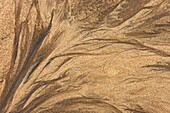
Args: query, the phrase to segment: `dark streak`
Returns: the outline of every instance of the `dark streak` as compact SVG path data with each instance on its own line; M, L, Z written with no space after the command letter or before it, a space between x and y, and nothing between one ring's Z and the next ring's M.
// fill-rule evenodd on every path
M23 83L24 85L29 79L32 73L35 71L42 61L42 58L38 60L33 67L29 73L26 77L26 81L25 79Z
M97 99L92 99L81 97L76 97L74 98L69 98L57 103L53 106L51 108L47 108L47 109L40 112L41 113L53 113L53 112L57 113L67 113L65 112L70 113L72 112L77 113L86 113L84 112L92 113L90 112L94 113L98 113L99 110L102 110L106 112L106 111L110 113L123 113L114 106L108 103L101 101ZM49 111L54 111L52 112L48 112ZM92 109L89 108L94 108Z
M30 64L28 63L31 63L30 58L32 61L34 56L31 55L36 52L43 40L47 35L50 29L51 29L53 17L54 12L52 12L51 15L51 19L49 24L45 31L43 31L36 42L37 45L35 46L34 44L32 51L31 49L27 57L25 62L24 63L23 68L22 66L20 73L19 71L18 75L16 75L13 81L9 87L9 89L6 94L5 97L1 97L3 98L1 103L3 103L0 106L0 110L3 112L2 110L4 110L4 107L10 102L11 102L12 99L15 93L15 92L19 86L20 84L23 80ZM25 69L27 70L24 70Z
M151 70L156 71L161 71L165 72L166 71L170 71L170 63L168 62L164 62L166 63L157 63L157 64L142 66L145 68L151 68Z

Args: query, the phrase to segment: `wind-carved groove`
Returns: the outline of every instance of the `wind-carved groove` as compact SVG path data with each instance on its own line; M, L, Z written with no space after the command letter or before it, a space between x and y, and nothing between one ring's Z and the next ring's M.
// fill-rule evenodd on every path
M150 2L150 0L80 0L72 0L46 1L46 4L57 4L54 8L48 6L47 10L41 8L41 0L34 0L29 7L24 21L22 21L22 15L24 0L16 0L15 5L15 25L14 29L15 33L11 62L8 72L4 77L5 84L2 88L2 92L0 95L0 113L69 113L73 112L75 113L92 112L96 113L100 112L117 113L129 112L136 113L150 113L145 111L145 106L139 105L136 107L127 107L123 110L119 110L115 103L121 102L121 98L113 99L111 103L104 99L99 98L82 96L83 97L70 97L65 96L75 92L77 92L90 82L91 82L91 74L92 72L87 69L79 70L79 66L75 62L79 63L78 59L83 57L107 57L116 54L133 50L138 53L143 52L164 58L170 58L170 53L156 47L153 43L154 39L147 43L148 39L157 38L157 44L164 43L162 40L167 40L163 37L159 37L162 33L169 34L169 21L162 23L156 23L158 20L168 16L169 12L159 12L159 8L163 7L167 1L161 2L160 4L153 6L144 6ZM131 19L133 19L140 11L147 9L153 10L154 15L148 16L150 13L141 19L141 24L137 25L130 25L129 30L127 25L122 24ZM159 71L166 72L170 72L170 62L161 62L159 63L145 65L141 68L148 68L155 72ZM123 26L125 31L120 31L114 28ZM138 79L138 77L133 77L141 82L147 82L147 80ZM147 30L146 28L150 29L152 25L153 30ZM115 50L120 47L122 50ZM61 99L62 94L65 98ZM48 23L47 23L43 20L48 20ZM131 78L126 79L128 82ZM43 13L47 13L48 17ZM104 26L106 28L99 29ZM98 33L102 35L95 35ZM85 64L79 64L83 66ZM109 87L113 87L110 84ZM122 103L124 106L126 103Z
M143 108L142 107L138 105L135 109L127 108L126 110L131 112L134 113L147 113L149 112L145 112Z
M170 70L170 62L159 62L156 64L154 64L143 66L145 68L150 68L151 71L156 71L169 72Z
M66 77L68 70L66 70L62 75L61 73L60 77L52 80L44 81L39 81L35 83L34 84L33 88L32 89L27 95L27 96L22 99L17 105L13 111L14 112L23 113L27 112L25 113L29 112L27 110L31 109L32 110L42 103L42 102L46 101L46 99L47 99L53 96L52 92L53 93L54 93L53 91L58 89L61 88L61 85L55 83L56 82L64 78L65 77ZM48 85L54 84L54 82L57 86L52 89L50 89L49 93L42 94L40 97L38 97L29 104L27 108L23 109L24 108L23 107L34 92L41 87L46 86L50 86ZM36 102L39 101L38 103ZM33 107L28 107L31 106ZM23 110L21 111L22 108ZM46 98L45 100L45 96Z
M135 0L137 1L129 0L123 0L114 10L114 11L109 14L106 18L108 26L109 27L115 27L121 24L132 17L136 14L143 9L143 7L151 0ZM127 14L128 12L128 16Z
M110 13L119 5L120 1L121 0L115 1L110 1L94 0L95 1L80 0L72 9L72 16L74 16L75 20L82 21L84 21L86 29L88 28L89 29L99 28L104 22L105 17ZM81 27L83 27L82 25Z
M1 112L5 112L4 107L12 100L13 96L15 93L15 92L21 83L25 76L25 75L27 72L29 68L30 64L34 58L35 54L39 48L41 44L47 35L51 28L52 24L53 17L53 13L52 11L51 18L49 25L43 30L41 32L34 44L32 46L27 56L26 57L25 61L23 61L24 63L22 67L18 67L21 68L17 74L11 79L13 79L11 85L7 85L9 86L5 87L4 92L5 94L3 95L2 93L1 98L1 104L0 108ZM16 16L16 28L15 33L16 35L14 39L14 50L13 55L14 57L12 59L14 58L16 61L16 57L18 49L18 44L21 31L21 30L18 31L17 27L19 26L19 22L17 21L19 21L21 6L21 1L17 4L19 4L18 9L15 16ZM6 77L6 82L10 81L11 78ZM40 62L34 67L34 71L35 69L40 63ZM39 13L41 12L38 12L39 15L37 17L38 19L40 15ZM23 23L21 23L20 26L22 26ZM20 28L18 29L22 29L22 27L18 27ZM26 76L28 77L31 75ZM16 63L12 64L15 65L15 64ZM31 71L30 75L32 73ZM33 38L34 40L34 37Z
M109 108L107 112L119 113L123 113L122 112L118 110L118 109L113 106L108 104L108 103L100 101L100 100L95 99L91 99L84 97L79 97L75 98L70 98L62 101L55 104L55 106L52 106L52 107L45 110L38 112L41 113L60 113L64 112L62 113L72 112L76 113L83 112L81 113L86 112L101 112L105 111L105 109ZM98 111L98 108L100 108L100 111Z

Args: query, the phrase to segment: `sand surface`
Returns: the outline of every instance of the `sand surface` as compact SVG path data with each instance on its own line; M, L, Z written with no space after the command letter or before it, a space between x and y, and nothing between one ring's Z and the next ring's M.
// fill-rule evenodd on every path
M0 113L170 113L170 23L170 0L0 0Z

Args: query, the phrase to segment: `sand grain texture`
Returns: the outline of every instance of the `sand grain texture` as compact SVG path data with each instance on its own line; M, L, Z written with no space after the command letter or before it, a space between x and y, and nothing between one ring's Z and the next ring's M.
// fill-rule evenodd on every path
M170 0L0 0L0 113L170 113L170 36Z

